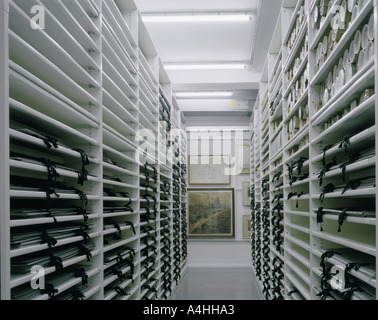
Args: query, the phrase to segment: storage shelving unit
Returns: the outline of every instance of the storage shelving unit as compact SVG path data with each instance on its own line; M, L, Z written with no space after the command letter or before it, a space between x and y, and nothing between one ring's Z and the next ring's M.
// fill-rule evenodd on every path
M174 207L174 159L168 156L164 164L159 157L174 137L171 133L160 139L167 132L159 118L161 93L165 93L166 109L169 113L173 110L180 116L175 118L175 128L183 140L177 142L180 176L185 167L186 152L183 119L178 104L170 91L170 83L133 0L87 1L7 0L0 4L1 21L0 36L2 47L0 68L4 77L1 87L1 184L1 299L74 299L115 300L169 299L186 268L185 183L179 180L179 207ZM44 8L46 28L34 30L31 26L31 8L34 4ZM175 237L179 238L180 257L174 254ZM175 215L180 218L175 230Z
M377 245L376 210L376 127L377 85L375 79L377 75L377 20L377 1L298 1L284 0L262 75L259 95L251 122L251 187L253 191L251 204L252 218L252 255L253 269L266 299L314 300L319 299L377 299L376 273L376 249ZM262 270L264 248L264 235L270 234L270 259ZM267 102L271 110L269 120L269 151L267 160L265 128L267 120L266 111ZM345 287L336 287L334 273L335 269L348 280ZM264 199L270 199L269 213L270 223L264 220ZM266 189L270 192L269 197L264 193Z

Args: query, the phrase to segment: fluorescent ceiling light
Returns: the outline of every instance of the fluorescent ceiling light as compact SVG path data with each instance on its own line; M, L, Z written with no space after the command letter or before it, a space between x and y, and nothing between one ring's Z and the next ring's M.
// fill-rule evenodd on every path
M247 63L214 63L204 64L206 63L200 64L175 64L171 63L173 64L165 64L165 66L164 66L166 70L227 70L244 69L247 67Z
M247 22L252 20L253 16L251 13L229 14L221 14L167 14L161 15L146 14L142 15L144 22Z
M226 92L222 91L216 92L217 91L214 91L210 92L176 92L175 94L176 98L220 98L231 97L233 96L233 92Z

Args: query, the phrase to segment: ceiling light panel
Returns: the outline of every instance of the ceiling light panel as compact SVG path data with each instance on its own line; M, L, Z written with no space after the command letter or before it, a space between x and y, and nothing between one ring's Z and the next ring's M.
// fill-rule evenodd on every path
M179 98L184 98L188 99L193 98L229 98L233 96L233 92L223 92L225 91L219 92L215 91L213 92L176 92L175 94L176 98L181 99Z
M187 63L183 64L179 64L169 63L170 64L165 64L164 66L166 70L239 70L246 69L247 67L247 63L201 63L191 64Z
M227 14L214 13L216 14L153 14L143 14L142 17L144 22L149 23L174 23L205 22L249 22L253 20L253 14L249 13Z

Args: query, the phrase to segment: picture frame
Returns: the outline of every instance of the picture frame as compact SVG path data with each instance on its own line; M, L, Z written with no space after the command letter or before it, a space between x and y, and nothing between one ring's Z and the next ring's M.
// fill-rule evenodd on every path
M236 147L236 174L250 174L250 145L248 144L237 144Z
M243 233L242 231L243 237L243 239L250 239L251 237L251 216L249 215L243 215L243 223L242 228L243 226Z
M227 155L225 156L221 155L217 156L213 155L207 156L202 156L190 155L188 158L188 167L189 185L231 185L231 168L230 163L231 157Z
M231 239L235 238L235 220L234 197L234 189L188 189L187 193L188 209L187 217L188 225L188 237L191 239Z
M243 182L242 187L242 202L243 206L250 206L251 201L250 188L250 182Z

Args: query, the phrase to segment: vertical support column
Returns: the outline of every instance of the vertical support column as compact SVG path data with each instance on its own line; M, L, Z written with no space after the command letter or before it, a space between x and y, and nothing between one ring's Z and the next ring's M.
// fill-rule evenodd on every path
M314 285L314 278L313 273L314 259L312 251L315 245L314 240L312 234L313 229L314 231L313 220L311 217L312 211L314 207L314 201L312 196L314 193L314 189L313 187L315 182L310 179L309 186L309 193L310 197L309 202L309 226L310 248L310 300L316 300L315 295L313 287ZM314 148L313 150L312 142L316 135L312 126L312 117L314 108L313 104L315 103L313 87L309 85L308 94L309 116L309 157L310 161L309 166L309 171L310 175L313 171L313 164L311 160L315 155ZM306 9L308 13L308 26L309 44L308 57L309 79L311 79L314 77L315 57L313 50L312 51L310 47L313 41L314 37L314 31L311 20L312 18L310 10L310 3L307 3Z
M97 113L95 114L99 120L99 128L94 137L100 140L99 149L95 154L96 158L100 161L98 176L101 177L97 191L100 197L100 200L96 206L96 212L99 212L100 216L98 223L99 224L98 229L101 233L101 235L97 241L101 241L95 246L101 248L101 252L95 266L101 269L99 273L95 278L96 284L101 288L93 298L97 300L104 300L104 270L103 266L104 262L104 236L103 232L104 220L103 211L104 213L103 188L103 149L103 111L102 107L103 103L103 56L102 54L103 50L102 45L103 43L102 38L103 16L103 5L101 0L97 4L99 8L99 15L98 19L95 23L99 30L99 36L95 38L95 42L99 51L99 61L98 61L100 69L98 75L97 80L99 84L99 89L97 95L98 102L99 104Z
M377 125L378 121L378 81L377 83L378 75L378 39L377 41L378 33L378 0L374 0L374 16L375 20L374 24L375 36L375 62L375 97L376 95L375 104L375 125ZM377 131L376 129L375 144L375 148L377 151L378 143L378 136ZM377 223L376 226L376 249L378 246L378 234ZM378 167L376 164L376 181L377 179L378 171ZM376 211L377 213L378 206L377 201L377 197L376 199ZM378 287L376 287L376 297L378 297ZM377 271L378 271L377 262L376 264Z
M8 0L2 0L0 4L0 75L2 75L0 82L0 166L0 179L1 183L0 196L0 246L1 258L0 274L1 296L1 300L10 300L10 220L9 169L9 67L9 60L8 27L9 17L9 4Z

